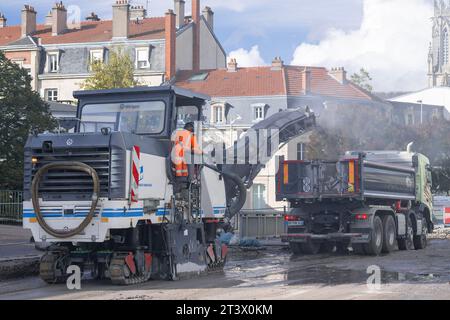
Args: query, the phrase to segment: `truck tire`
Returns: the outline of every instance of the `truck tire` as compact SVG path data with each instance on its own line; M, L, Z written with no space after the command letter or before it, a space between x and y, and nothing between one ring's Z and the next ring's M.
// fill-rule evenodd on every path
M383 246L383 224L381 218L377 216L375 216L373 220L373 227L370 234L370 242L364 245L364 249L367 255L376 256L377 256L381 253Z
M301 243L294 242L290 242L289 244L291 251L294 255L299 255L303 254Z
M352 246L354 254L359 255L366 255L365 249L365 245L363 244L352 244Z
M396 225L394 219L391 215L387 215L382 218L383 225L383 240L382 253L389 253L395 250L396 240Z
M343 241L341 242L337 242L336 245L336 252L339 254L346 254L350 251L348 249L350 245L350 241Z
M320 244L320 248L319 252L322 253L328 253L328 254L333 252L336 245L335 243L330 241L327 241Z
M413 241L415 250L418 250L425 249L427 245L427 235L428 231L427 222L425 218L423 218L422 221L422 234L420 235L414 235Z
M320 248L320 244L312 241L310 238L306 243L302 243L301 246L302 250L304 254L313 255L317 254L319 252Z
M413 237L414 239L414 232L411 219L410 217L407 217L406 222L406 229L407 235L400 239L398 239L398 244L399 250L404 251L409 250L413 250L414 248Z

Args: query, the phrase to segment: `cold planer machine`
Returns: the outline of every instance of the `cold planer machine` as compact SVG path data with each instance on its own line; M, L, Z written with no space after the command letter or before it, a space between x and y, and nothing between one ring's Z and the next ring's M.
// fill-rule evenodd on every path
M24 203L24 228L31 229L34 239L50 244L40 263L40 277L48 283L65 282L67 266L78 265L84 273L97 278L109 278L115 284L125 285L139 283L152 279L175 279L222 269L226 261L227 247L217 241L217 234L242 207L245 201L246 190L265 163L233 165L192 165L188 179L173 176L171 156L171 134L185 123L203 120L202 109L209 97L172 86L75 92L74 97L79 100L77 116L79 120L74 133L42 134L30 136L25 146ZM314 114L299 110L288 110L260 122L259 127L278 128L280 144L308 130L314 123Z

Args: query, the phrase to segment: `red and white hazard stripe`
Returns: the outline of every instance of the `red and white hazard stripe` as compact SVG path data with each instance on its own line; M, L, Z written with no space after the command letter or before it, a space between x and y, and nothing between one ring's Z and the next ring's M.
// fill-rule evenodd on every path
M139 184L140 174L139 169L140 171L140 147L138 146L134 146L132 150L132 156L131 154L132 162L131 184L130 193L130 201L133 202L138 202Z

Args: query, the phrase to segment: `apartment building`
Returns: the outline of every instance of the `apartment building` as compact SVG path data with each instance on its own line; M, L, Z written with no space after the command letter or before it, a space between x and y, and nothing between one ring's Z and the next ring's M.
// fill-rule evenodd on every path
M72 92L80 89L83 82L91 74L90 65L93 60L107 61L111 51L118 47L122 48L130 55L135 67L135 77L142 85L157 86L174 78L177 71L190 71L195 72L201 69L211 69L224 68L226 64L226 54L214 32L214 13L208 6L201 11L200 0L192 0L192 16L186 16L185 11L186 4L184 0L174 0L174 8L168 10L164 17L148 17L145 8L131 6L128 0L117 0L112 6L112 20L102 20L94 13L79 23L68 22L67 10L62 1L55 4L43 23L38 23L38 14L32 6L25 5L21 12L21 25L8 26L6 17L0 13L0 48L8 58L27 69L33 79L32 86L46 101L73 102Z

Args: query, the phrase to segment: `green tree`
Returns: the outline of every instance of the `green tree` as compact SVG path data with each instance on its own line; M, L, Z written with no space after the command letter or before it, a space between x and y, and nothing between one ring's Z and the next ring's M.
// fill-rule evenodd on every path
M368 71L363 68L361 68L359 72L352 75L351 76L351 81L355 84L368 91L371 92L373 91L373 87L371 84L372 79Z
M49 107L41 98L38 93L32 90L31 83L31 78L27 71L17 65L6 58L4 54L0 50L0 141L0 188L5 189L21 189L23 181L23 169L24 147L28 136L32 129L40 131L50 130L56 127L56 123L49 111Z
M126 88L137 86L139 83L134 77L134 64L126 50L121 48L112 49L107 62L93 61L90 66L93 73L82 85L82 88L86 90L99 90L103 89Z

